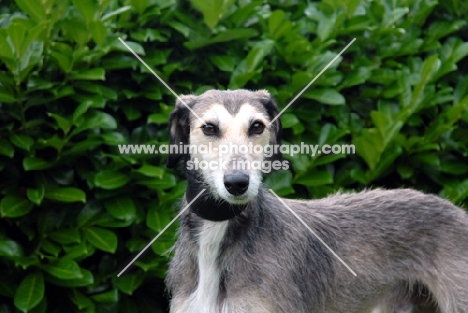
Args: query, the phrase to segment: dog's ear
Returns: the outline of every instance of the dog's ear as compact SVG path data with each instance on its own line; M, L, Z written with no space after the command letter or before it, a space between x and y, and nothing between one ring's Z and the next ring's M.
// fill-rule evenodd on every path
M187 106L192 107L194 103L196 96L192 95L181 95L176 101L175 108L170 115L169 123L170 141L170 145L177 145L177 146L189 144L190 128L190 111ZM177 151L177 153L171 153L171 149L169 149L169 154L167 162L167 168L175 168L184 155L182 151Z
M271 124L270 129L270 145L281 145L282 124L281 123L280 117L276 118L279 112L277 105L270 95L267 90L260 90L256 92L261 97L261 101L269 117L270 121L275 119L273 123ZM281 160L282 156L279 150L274 149L279 152L272 157L272 158Z

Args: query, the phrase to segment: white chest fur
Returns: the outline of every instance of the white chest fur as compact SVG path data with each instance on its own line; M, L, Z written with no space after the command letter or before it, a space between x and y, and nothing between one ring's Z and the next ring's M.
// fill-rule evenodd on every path
M219 309L217 303L217 299L219 291L220 271L216 262L219 252L221 242L226 232L228 221L218 222L205 221L198 235L198 267L199 271L198 284L197 288L191 296L185 299L179 299L171 312L176 313L218 313Z

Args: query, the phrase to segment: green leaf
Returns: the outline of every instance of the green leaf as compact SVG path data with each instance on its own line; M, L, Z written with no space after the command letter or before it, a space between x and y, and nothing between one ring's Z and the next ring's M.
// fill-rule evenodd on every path
M260 64L268 53L269 52L265 50L263 46L259 47L256 47L250 50L245 60L246 60L246 72L253 72ZM272 46L271 44L270 42L270 46Z
M95 301L101 303L117 303L119 299L118 289L112 289L112 290L100 293L92 296L91 298Z
M121 172L109 170L104 170L99 172L95 175L94 182L96 186L105 189L114 189L119 188L127 184L130 180L130 176Z
M110 253L114 253L117 248L118 241L115 233L109 230L101 228L95 227L91 227L84 230L86 239L94 246L99 249Z
M93 38L97 45L101 46L104 42L106 38L107 34L107 29L104 25L102 21L93 21L89 23L88 27L91 33Z
M25 157L23 160L23 166L24 170L28 171L33 170L40 170L48 168L52 165L51 164L39 158L33 157Z
M72 302L77 306L80 311L81 311L85 310L83 309L92 308L88 311L95 312L94 305L93 301L89 298L85 296L81 293L75 288L73 288L73 292L71 296Z
M14 147L5 139L0 139L0 154L3 155L4 155L10 158L13 158L14 154ZM1 102L1 98L0 100Z
M46 190L45 197L46 199L53 200L60 202L81 202L85 203L86 201L86 194L80 189L73 187L64 187L55 189L47 191Z
M137 119L141 117L142 113L132 105L124 105L122 108L122 109L126 116L129 121L132 121ZM166 115L166 124L168 121L168 119ZM149 122L149 117L148 120ZM156 114L158 114L157 112Z
M446 173L449 173L455 175L466 175L468 172L468 164L463 163L459 161L452 159L448 159L450 160L445 160L441 161L440 170Z
M344 105L346 102L344 96L334 89L328 88L326 89L314 89L308 90L303 93L303 98L313 99L325 104L332 105Z
M294 125L299 124L300 124L300 122L296 115L291 113L286 113L281 116L281 119L283 128L292 128Z
M156 231L160 231L165 227L166 227L171 220L171 216L167 210L162 210L161 208L157 207L151 207L148 212L146 218L146 223L148 227Z
M355 70L348 75L346 77L340 86L340 89L363 84L371 77L372 71L372 67L368 66L360 66ZM382 78L385 79L386 77Z
M36 20L37 21L42 21L46 19L46 15L45 13L43 4L38 0L15 0L16 3L21 10L28 14L31 18Z
M136 215L136 210L135 205L133 201L130 197L117 197L108 200L105 202L105 206L108 212L114 217L118 219L129 221L135 219Z
M64 38L73 43L74 42L78 43L78 46L83 46L87 41L88 43L89 33L84 20L80 17L76 15L65 19L63 19L61 23L60 23L62 27Z
M213 43L228 42L241 39L246 39L258 35L258 31L252 28L234 28L225 31L217 35L209 41L211 45ZM270 45L273 41L269 40L265 40L263 41L266 45Z
M119 290L126 294L131 295L132 295L135 290L143 283L145 275L141 272L136 272L138 273L128 273L116 279L116 285Z
M44 253L49 255L51 256L58 257L58 256L62 250L60 245L57 244L47 239L46 239L41 242L41 249Z
M110 133L105 133L101 135L101 137L106 145L116 145L123 144L127 143L127 140L124 135L120 132L108 132Z
M61 229L52 233L49 234L49 237L53 240L63 245L77 243L81 242L81 238L80 234L78 230L73 228L68 228L66 229Z
M360 135L353 137L353 143L356 147L356 151L366 162L371 170L375 169L375 168L380 160L381 154L383 150L382 145L383 141L380 135L376 129L364 129Z
M145 55L145 51L143 47L138 43L130 41L125 41L125 42L133 51L139 55L143 56ZM116 40L112 47L114 49L118 51L122 51L128 53L132 53L118 40Z
M80 227L91 225L94 225L96 218L98 215L103 209L99 202L95 201L96 200L92 200L84 206L79 214L77 218L77 226Z
M132 6L123 6L116 10L108 13L103 16L102 16L101 20L104 21L105 21L112 18L113 17L118 15L132 10Z
M203 37L194 39L194 40L184 43L187 48L192 50L201 48L202 47L216 43L225 42L229 42L237 40L244 39L258 35L258 31L252 28L235 28L233 29L229 29L219 34L212 38L208 39Z
M338 140L348 133L348 131L343 129L338 129L335 125L328 123L326 123L326 124L322 126L320 135L318 143L319 145L330 144L337 142Z
M96 110L92 110L87 114L76 121L78 122L74 123L77 125L77 129L73 130L71 134L75 135L87 129L93 128L110 129L114 129L118 127L116 121L112 115Z
M94 107L95 103L94 101L90 100L84 100L86 101L82 101L75 110L73 114L73 117L72 120L74 124L78 119L79 118L89 110L87 109Z
M279 171L273 172L267 176L265 180L265 184L269 190L271 189L280 196L285 196L294 193L294 189L292 187L292 172L284 170Z
M149 5L149 1L147 0L131 0L132 7L136 9L138 13L139 14L143 13L145 10Z
M87 23L89 23L94 20L95 10L97 11L96 8L96 2L92 0L72 0L73 4L78 10L85 19Z
M61 258L58 262L54 262L54 263L42 266L43 269L50 274L58 278L67 280L68 279L79 279L83 278L83 274L81 273L79 265L73 260L69 258Z
M387 135L387 128L391 128L389 127L391 126L393 121L390 121L387 116L383 113L379 111L371 111L370 115L374 124L379 131L382 138L385 138Z
M60 69L66 73L69 73L72 69L72 48L68 45L64 43L53 43L51 47L53 50L49 51L52 58L56 61L60 68Z
M418 153L420 154L415 154L413 157L414 160L419 163L419 162L426 163L432 165L433 165L438 168L440 165L440 161L438 156L432 153Z
M16 100L16 98L13 92L9 92L9 91L5 89L0 86L0 101L6 103L14 103Z
M92 255L96 252L96 248L90 244L87 240L83 240L78 243L74 244L72 244L62 245L62 247L65 252L67 257L74 259L83 259ZM88 279L90 278L86 276L87 275L85 270L81 269L82 274L84 275L84 279Z
M34 205L33 203L28 200L18 196L10 195L6 195L0 203L0 217L19 217L25 215L31 211Z
M322 13L316 17L318 17L318 22L317 33L322 41L322 42L329 38L332 33L336 28L337 16L335 12L332 14L328 14Z
M207 26L212 29L216 26L226 12L229 7L234 3L234 0L214 0L210 1L198 0L190 0L193 6L197 9L202 13L204 17L204 21Z
M447 198L449 198L451 201L458 202L468 197L468 179L466 179L462 181L455 184L449 184L445 186L443 191Z
M26 269L32 266L35 266L39 264L40 262L37 256L21 256L19 257L15 257L15 265L24 268L22 269Z
M333 177L328 171L324 170L325 171L314 170L294 180L294 183L300 184L313 187L316 186L331 184L334 182Z
M29 200L37 205L40 205L44 197L45 193L45 189L44 185L39 185L41 186L37 189L28 188L27 191L27 196Z
M145 176L150 177L154 177L162 179L165 172L165 169L161 167L147 164L144 164L138 169L134 171Z
M38 305L44 297L44 281L42 273L33 273L35 274L30 274L23 279L15 293L14 300L14 306L22 312L27 312Z
M160 256L162 256L166 255L173 245L173 241L172 239L168 239L164 240L161 236L158 240L152 243L151 248L154 253ZM175 235L175 231L171 234L168 229L162 236L169 236L174 237Z
M274 10L276 11L272 12L268 19L268 32L274 37L272 38L279 39L278 30L280 30L282 25L285 25L285 12L281 10Z
M453 21L435 20L426 30L427 35L425 38L425 44L433 42L442 38L466 25L466 20Z
M170 173L166 172L165 171L162 178L156 178L150 177L137 180L136 183L146 186L153 189L162 190L172 187L176 185L176 180L174 175Z
M33 144L34 144L34 140L28 136L27 135L19 134L12 133L10 136L10 141L16 146L24 150L29 151Z
M168 120L168 115L164 113L154 113L150 115L149 115L147 119L147 123L163 124L167 124L169 119Z
M383 28L386 28L391 27L401 18L408 13L409 13L409 8L407 7L404 7L400 8L395 8L386 14L385 15L383 20L382 23Z
M423 66L421 72L421 79L419 84L425 85L426 84L431 80L433 76L437 71L440 68L441 62L437 54L434 54L426 59L423 64Z
M102 144L102 140L94 138L91 139L91 138L86 141L82 141L73 145L74 146L69 149L64 151L62 154L63 157L67 156L82 156L85 152Z
M229 72L233 71L235 63L235 61L233 57L229 56L224 56L213 55L209 57L211 58L210 59L220 70L224 71Z
M0 256L5 257L15 257L22 256L23 254L23 249L21 245L16 242L12 240L0 240Z
M77 72L73 72L70 74L70 78L77 80L105 80L105 70L102 68L94 68L90 69Z
M421 102L424 89L431 79L432 79L439 69L441 65L441 62L437 54L435 54L425 59L421 71L420 79L418 83L415 87L412 94L411 99L411 103L410 108L412 113L414 112Z
M94 278L93 274L89 271L84 269L80 269L81 273L83 277L78 279L61 279L51 275L47 277L47 281L52 284L57 286L70 287L82 287L89 286L93 284L94 284Z
M323 165L335 162L337 160L345 158L347 156L344 154L333 154L329 155L322 155L313 163L315 167L317 167L321 165Z
M72 125L72 121L67 118L66 118L54 113L48 113L48 116L52 117L56 122L58 126L64 133L65 134L67 134L70 129Z

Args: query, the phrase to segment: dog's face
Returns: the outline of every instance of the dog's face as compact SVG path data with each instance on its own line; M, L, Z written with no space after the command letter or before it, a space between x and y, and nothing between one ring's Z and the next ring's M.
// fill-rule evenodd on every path
M245 90L224 91L210 90L199 96L182 96L182 100L199 116L197 117L180 101L176 101L176 107L170 116L170 145L190 144L190 153L170 154L168 161L168 167L174 167L182 161L183 171L192 170L197 171L213 197L224 200L233 204L243 204L255 197L261 184L263 163L266 159L264 146L280 144L280 136L281 126L279 118L270 124L278 113L277 107L266 90L253 92ZM281 157L278 153L272 157Z

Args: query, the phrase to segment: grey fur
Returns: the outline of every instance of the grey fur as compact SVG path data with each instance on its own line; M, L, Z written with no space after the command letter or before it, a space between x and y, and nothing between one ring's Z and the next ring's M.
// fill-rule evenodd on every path
M468 214L450 202L435 196L408 189L384 190L380 189L347 194L336 194L320 200L284 200L358 275L354 277L273 195L262 187L240 215L225 222L206 221L189 211L181 217L181 224L167 279L167 285L173 297L171 308L172 313L362 313L403 313L418 312L413 298L428 298L423 295L429 290L439 310L423 312L468 313ZM214 280L212 290L216 290L216 305L196 310L187 306L201 281L199 269L201 233L204 227L218 227L225 223L226 229L219 244L214 271L219 273L219 280ZM216 102L229 106L233 103L249 102L249 95L255 99L258 93L239 91L239 100L234 92L225 93L228 102L224 102L224 93L216 91ZM212 98L201 96L191 108L198 112L199 107L208 110ZM204 177L197 177L196 182L202 186ZM219 199L213 195L213 210ZM188 201L184 197L181 206L185 207ZM229 111L234 115L238 108Z

